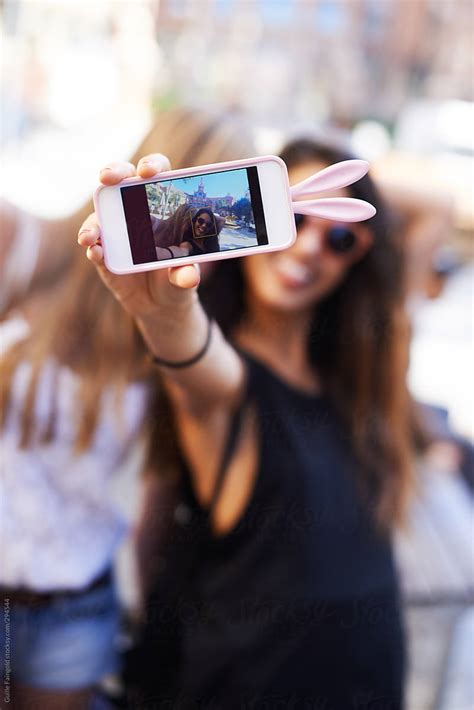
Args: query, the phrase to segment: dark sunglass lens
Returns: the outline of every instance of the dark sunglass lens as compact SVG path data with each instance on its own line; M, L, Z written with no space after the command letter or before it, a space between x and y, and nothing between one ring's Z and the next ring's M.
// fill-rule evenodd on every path
M328 244L333 251L339 253L347 253L354 247L356 240L354 233L345 227L332 227L327 234Z
M303 225L305 218L306 217L302 214L295 214L294 217L295 217L295 221L296 227L297 229L301 227Z

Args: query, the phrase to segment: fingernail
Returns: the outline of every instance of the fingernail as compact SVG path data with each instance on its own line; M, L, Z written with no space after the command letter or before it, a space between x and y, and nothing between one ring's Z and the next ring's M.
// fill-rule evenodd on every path
M92 231L91 228L81 228L78 234L81 235L81 234L90 233Z

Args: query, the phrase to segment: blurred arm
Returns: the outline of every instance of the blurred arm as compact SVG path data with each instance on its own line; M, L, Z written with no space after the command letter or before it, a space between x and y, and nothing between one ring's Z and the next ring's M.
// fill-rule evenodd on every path
M401 219L401 242L405 251L407 262L407 288L409 293L417 292L426 293L432 273L433 258L438 249L449 241L454 227L454 212L452 199L443 193L423 191L403 188L398 184L394 184L384 181L379 184L382 193L388 204Z
M50 281L56 274L61 273L63 267L71 259L71 252L67 243L67 235L71 230L70 220L56 220L52 221L41 219L22 210L16 206L4 200L0 200L0 315L4 315L9 309L20 304L30 291L43 281Z

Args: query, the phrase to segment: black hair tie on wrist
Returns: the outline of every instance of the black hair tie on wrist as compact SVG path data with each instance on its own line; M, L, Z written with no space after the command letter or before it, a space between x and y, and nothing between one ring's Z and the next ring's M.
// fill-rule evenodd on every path
M173 257L174 259L174 255L170 247L164 247L170 254L172 259Z
M152 356L152 362L157 365L176 369L189 367L203 358L209 348L212 332L212 321L208 317L208 325L206 339L204 345L197 354L186 360L175 362L166 361L156 356Z

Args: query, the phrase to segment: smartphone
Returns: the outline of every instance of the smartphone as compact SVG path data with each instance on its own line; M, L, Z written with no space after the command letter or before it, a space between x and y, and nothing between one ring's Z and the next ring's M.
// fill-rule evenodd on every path
M291 202L286 164L275 155L250 159L202 166L175 171L164 172L151 179L144 180L137 178L127 179L114 186L99 186L94 195L94 203L101 227L101 237L106 268L115 273L122 274L261 253L288 248L296 238L295 221Z

